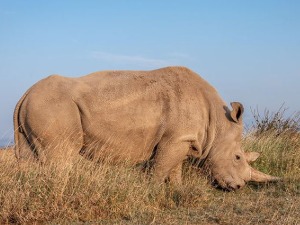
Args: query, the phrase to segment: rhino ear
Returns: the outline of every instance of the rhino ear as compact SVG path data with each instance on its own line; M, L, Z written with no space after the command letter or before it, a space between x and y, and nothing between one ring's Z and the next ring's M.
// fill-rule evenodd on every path
M231 104L233 110L230 113L230 115L233 121L237 123L240 121L241 121L242 115L244 111L244 108L242 104L238 102L233 102L229 103Z
M256 152L245 152L245 157L247 162L250 163L256 161L257 159L260 155L260 153Z

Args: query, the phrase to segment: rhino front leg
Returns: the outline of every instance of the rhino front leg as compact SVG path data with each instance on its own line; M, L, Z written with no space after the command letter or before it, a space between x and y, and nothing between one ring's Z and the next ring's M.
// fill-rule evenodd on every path
M182 162L177 165L177 166L172 169L169 176L170 182L171 183L177 186L180 186L182 183Z
M164 182L169 176L171 184L177 185L181 185L182 181L182 165L184 158L185 160L189 151L190 143L186 142L175 142L169 141L167 142L163 142L159 144L156 155L154 165L154 171L153 173L154 179L160 182Z

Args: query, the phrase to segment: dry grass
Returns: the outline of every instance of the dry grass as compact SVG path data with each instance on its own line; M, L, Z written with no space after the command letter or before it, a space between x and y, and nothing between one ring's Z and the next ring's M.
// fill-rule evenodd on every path
M284 107L283 103L282 106L275 112L271 112L267 109L265 109L263 113L260 113L260 110L257 108L256 110L252 110L251 109L254 120L253 127L255 132L253 133L257 136L268 133L271 133L276 135L287 134L293 135L294 134L299 134L300 130L300 112L293 113L292 115L286 116L286 111L287 113L288 108Z
M245 150L257 151L261 153L261 158L253 165L264 172L283 177L284 182L269 184L249 184L243 189L236 192L225 192L212 188L200 172L186 164L184 171L184 183L181 190L176 190L166 185L159 185L152 182L137 168L124 164L115 166L104 164L98 164L79 158L71 162L64 162L42 166L32 163L17 164L10 151L1 151L0 160L0 224L7 224L145 224L300 224L300 143L299 132L296 138L284 133L280 135L268 132L268 134L255 135L251 134L246 135L243 142Z

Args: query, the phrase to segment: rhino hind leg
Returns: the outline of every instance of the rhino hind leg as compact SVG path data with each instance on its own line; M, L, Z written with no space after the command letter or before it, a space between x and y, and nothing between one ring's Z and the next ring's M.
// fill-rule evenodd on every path
M26 129L23 133L19 133L18 138L18 146L16 149L16 155L19 160L27 161L30 160L38 161L39 163L43 164L47 162L66 162L70 159L71 160L78 155L83 143L83 134L80 129L74 129L73 127L70 129L62 129L62 127L58 127L52 126L50 130L53 132L49 132L46 130L42 131L38 130L33 130L28 127Z
M159 182L164 182L168 177L171 183L177 186L182 184L182 164L188 153L189 152L190 144L189 142L168 141L164 142L164 141L159 143L156 156L155 157L153 169L153 178Z
M39 160L42 162L48 161L57 162L64 162L71 161L78 156L79 156L79 153L82 148L83 144L83 138L81 133L76 132L70 132L64 131L66 132L62 135L63 139L59 138L58 137L54 138L54 141L46 144L44 144L39 140L37 140L37 145L39 149Z

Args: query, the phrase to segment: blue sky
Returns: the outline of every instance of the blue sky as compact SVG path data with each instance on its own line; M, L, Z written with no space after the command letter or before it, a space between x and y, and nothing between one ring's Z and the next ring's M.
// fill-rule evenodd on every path
M191 68L215 86L226 102L239 101L243 103L246 109L246 122L251 120L250 107L264 109L277 110L284 102L290 113L300 111L300 0L258 0L248 1L244 0L234 1L229 0L201 1L154 0L150 1L126 0L100 1L66 1L0 0L0 119L0 144L13 137L13 127L12 116L15 104L25 91L38 80L51 74L59 74L69 76L81 76L98 70L117 69L148 70L171 65L182 65Z

